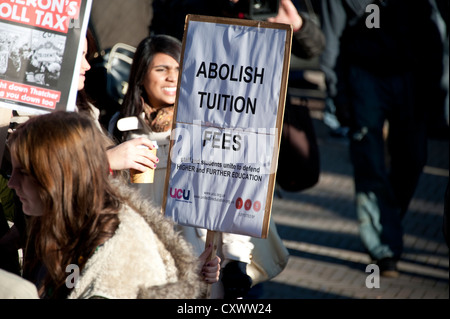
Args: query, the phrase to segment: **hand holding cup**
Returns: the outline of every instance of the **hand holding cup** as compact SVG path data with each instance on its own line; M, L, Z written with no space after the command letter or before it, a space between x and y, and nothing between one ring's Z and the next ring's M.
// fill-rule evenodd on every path
M148 167L146 171L142 172L138 170L132 169L130 169L130 179L131 183L153 183L154 181L154 168L150 167ZM158 145L156 141L153 141L153 147L150 151L156 156ZM147 148L148 150L148 147L144 145L139 145L136 147L141 148Z

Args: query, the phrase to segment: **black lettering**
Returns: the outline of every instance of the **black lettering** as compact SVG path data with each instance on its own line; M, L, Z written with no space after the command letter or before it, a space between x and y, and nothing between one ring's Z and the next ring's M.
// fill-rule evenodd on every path
M231 81L236 82L256 83L263 84L265 68L258 69L257 67L253 68L252 66L239 66L224 64L219 65L214 62L209 62L208 72L207 70L206 63L202 62L200 65L196 74L196 77L202 76L206 78L212 79L216 79L218 77L222 80L227 80Z
M206 73L205 62L202 62L197 72L196 77L199 77L200 74L203 74L206 79L207 74L206 76Z
M219 94L218 96L217 107L218 111L220 109L220 105L222 94Z
M256 109L256 98L254 98L254 102L252 105L252 102L250 98L248 98L247 101L247 108L246 112L247 114L250 107L251 110L253 115L254 113L255 115Z
M230 95L223 94L222 97L224 97L223 108L224 111L226 111L226 106L228 99L229 97L230 99Z
M252 80L252 67L248 66L245 69L245 75L244 80L246 83L250 83Z
M233 140L234 144L233 147L232 147L234 151L239 151L241 149L241 145L240 140L241 142L241 136L239 135L235 135L233 136Z
M234 110L238 112L238 113L242 113L245 108L245 101L244 97L240 96L237 96L234 105ZM241 103L241 108L237 108L239 107L238 104L239 100L241 102L240 105Z
M229 150L230 148L230 144L231 138L230 140L231 134L227 133L224 133L223 136L222 145L222 149L226 149Z
M203 104L203 96L207 94L206 92L200 92L199 90L198 94L201 96L200 101L200 108L202 108Z
M211 139L211 131L206 131L205 129L204 133L203 144L204 147L206 143L206 141L210 141Z
M208 93L207 102L207 108L210 109L214 109L216 101L216 95L215 93L211 102L211 93Z
M231 68L230 81L238 81L238 79L234 77L233 78L234 70L234 65L232 65Z
M258 74L257 71L258 73L258 68L255 68L254 83L256 83L256 79L259 77L261 78L260 83L261 84L263 84L264 68L262 68L261 73Z
M220 148L220 134L222 133L218 132L214 132L213 134L213 138L212 147L215 148ZM219 144L215 143L218 142L219 142Z
M212 78L216 78L217 76L217 71L218 65L215 63L210 63L209 72L209 76L207 77Z
M230 110L229 108L230 112L233 110L234 96L233 95L229 96L231 97L230 104Z
M257 100L256 98L252 99L248 97L246 98L242 96L235 96L227 94L210 93L198 91L198 95L200 96L200 109L206 104L207 109L214 109L233 112L234 111L240 113L244 112L247 114L251 113L254 114L256 113L256 106Z
M230 72L229 67L227 64L222 64L219 70L219 77L221 80L225 80L227 79ZM224 68L226 72L224 76L222 71Z

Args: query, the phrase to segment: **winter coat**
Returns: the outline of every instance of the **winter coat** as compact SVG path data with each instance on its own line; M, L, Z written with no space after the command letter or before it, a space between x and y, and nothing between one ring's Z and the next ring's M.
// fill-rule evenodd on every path
M198 258L193 255L190 245L178 234L174 230L174 224L163 216L151 202L143 200L130 188L126 185L114 180L113 182L121 193L126 199L118 214L120 223L114 235L101 246L97 250L89 259L81 273L76 286L70 294L68 298L155 298L166 299L189 298L201 298L206 291L206 285L199 277L200 266Z

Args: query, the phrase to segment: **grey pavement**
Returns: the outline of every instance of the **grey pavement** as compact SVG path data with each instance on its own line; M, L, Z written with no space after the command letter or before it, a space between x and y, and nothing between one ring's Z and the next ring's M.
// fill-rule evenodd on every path
M279 196L275 195L271 212L279 233L290 253L290 257L287 266L277 277L253 288L254 298L271 299L449 299L449 250L445 242L442 230L443 225L444 195L448 181L449 157L449 141L433 139L429 141L429 153L428 160L408 212L403 220L405 250L398 266L401 275L397 278L379 278L379 287L377 288L375 279L367 277L372 274L372 270L366 268L371 262L359 239L356 215L353 203L353 191L352 168L349 160L347 140L340 138L332 137L320 118L314 119L321 155L321 174L318 184L307 190L295 194L277 189ZM366 279L369 283L369 289L366 285Z

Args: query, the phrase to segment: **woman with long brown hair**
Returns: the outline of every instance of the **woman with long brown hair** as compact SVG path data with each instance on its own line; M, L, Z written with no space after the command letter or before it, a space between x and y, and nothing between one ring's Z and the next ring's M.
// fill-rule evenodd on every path
M187 242L173 230L173 224L162 216L152 204L137 197L129 187L111 176L104 141L105 136L100 132L90 117L76 112L64 112L60 111L31 118L12 133L8 140L13 170L8 186L15 190L23 205L23 212L31 218L24 262L24 277L36 283L41 298L196 298L201 296L205 286L198 275L203 262L193 255Z

